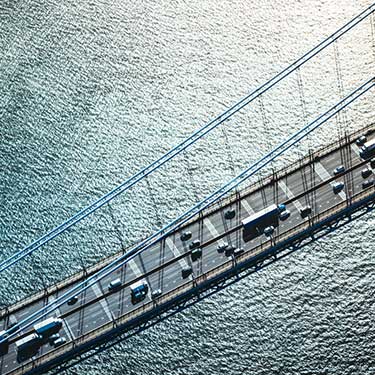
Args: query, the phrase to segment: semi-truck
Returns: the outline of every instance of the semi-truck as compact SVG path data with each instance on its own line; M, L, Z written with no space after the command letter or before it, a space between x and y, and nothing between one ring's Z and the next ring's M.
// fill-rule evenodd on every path
M243 233L243 241L248 242L264 233L265 228L270 227L276 228L279 224L279 214L287 209L284 204L277 205L273 203L271 206L267 207L260 211L250 216L242 221Z

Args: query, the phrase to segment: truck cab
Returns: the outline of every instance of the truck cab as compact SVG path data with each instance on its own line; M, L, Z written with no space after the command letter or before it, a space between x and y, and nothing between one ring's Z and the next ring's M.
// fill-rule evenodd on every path
M361 147L360 152L360 157L363 159L368 159L372 157L375 153L375 138L367 142Z
M0 331L0 342L1 340L0 347L0 355L4 355L8 354L9 346L9 341L6 335L6 331L2 330L4 331Z
M146 298L149 288L147 282L143 280L140 281L135 283L130 286L131 294L131 300L132 304L135 304L140 302Z
M17 352L17 362L21 362L37 354L43 342L43 337L37 334L37 333L33 333L29 335L17 341L16 341L15 345Z

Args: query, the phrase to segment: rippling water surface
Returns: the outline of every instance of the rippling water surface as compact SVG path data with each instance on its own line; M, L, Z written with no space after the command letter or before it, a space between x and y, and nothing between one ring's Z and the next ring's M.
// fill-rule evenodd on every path
M106 0L1 0L0 7L0 251L2 259L44 233L154 159L243 95L270 77L371 4L371 0L252 0L150 1ZM68 374L202 374L215 373L238 374L375 374L374 345L375 332L374 305L375 264L373 251L374 217L370 214L276 264L244 280L190 309L63 373ZM240 114L160 171L69 233L64 235L3 276L0 285L1 302L5 305L57 281L150 233L230 178L288 134L316 116L374 74L375 50L368 19L336 44L337 54L332 46L299 71L304 90L298 90L298 75L294 74ZM336 138L341 127L352 130L373 121L373 91L351 106L344 118L331 122L301 145L297 150L275 163L275 168L296 159L316 144L324 144ZM338 90L337 64L342 77L343 91Z

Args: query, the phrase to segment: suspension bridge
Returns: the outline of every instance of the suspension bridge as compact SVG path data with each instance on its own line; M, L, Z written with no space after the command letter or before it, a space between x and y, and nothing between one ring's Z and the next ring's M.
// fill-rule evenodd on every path
M369 21L373 38L375 3L261 86L253 91L152 163L45 235L0 262L0 272L10 272L12 266L23 261L37 251L43 251L43 246L82 221L166 164L251 103L276 86L292 73L298 73L302 66L328 48L334 48L338 83L341 99L334 105L327 108L312 121L306 124L232 179L175 219L129 249L125 249L93 266L0 311L0 374L28 374L44 372L77 358L81 361L91 349L101 350L170 316L283 257L373 209L375 201L375 124L371 123L352 133L341 128L341 137L335 142L310 152L296 163L278 171L242 189L237 188L251 177L264 170L274 161L288 151L292 152L299 143L330 120L338 117L354 102L368 94L375 87L375 76L370 76L351 92L344 93L336 42L360 24ZM303 100L303 84L299 75L298 84ZM42 327L47 320L50 325Z

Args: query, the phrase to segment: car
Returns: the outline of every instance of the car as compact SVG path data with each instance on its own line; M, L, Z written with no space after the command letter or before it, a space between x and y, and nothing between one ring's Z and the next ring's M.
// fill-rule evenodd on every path
M110 282L108 286L108 290L109 292L113 292L117 290L121 287L122 283L119 277L118 279L116 279Z
M228 247L228 243L224 242L220 243L217 247L218 254L219 253L223 253L226 249Z
M66 339L65 337L61 337L59 338L53 342L53 346L56 348L66 343Z
M191 260L194 262L198 260L198 259L202 257L202 250L201 248L197 248L197 249L192 250L191 255Z
M302 218L306 218L308 216L312 213L312 210L310 206L306 206L300 209L300 214Z
M70 306L75 304L75 302L76 304L78 300L78 296L74 296L70 298L67 302L68 305Z
M162 291L161 289L158 289L154 290L151 294L151 299L153 300L161 296L162 295Z
M374 180L372 179L368 180L365 180L362 184L362 188L365 189L370 187L374 185Z
M182 278L185 279L191 275L192 273L192 268L190 267L186 267L182 269L181 274Z
M269 226L265 228L264 231L264 235L268 237L272 236L273 232L274 234L274 229L276 229L272 226Z
M338 194L343 190L345 185L344 184L343 182L335 182L332 186L333 192L334 194Z
M51 335L48 339L50 345L53 346L55 341L60 338L60 336L57 332L56 334Z
M235 247L231 246L228 246L225 251L225 256L228 257L229 257L234 253Z
M180 237L181 241L184 241L182 242L189 240L192 236L192 232L188 231L184 232L183 232Z
M339 165L341 166L336 167L333 172L333 173L335 176L340 174L344 173L346 169L345 168L343 165Z
M235 210L233 209L231 210L229 210L225 212L224 216L226 220L230 220L234 218L235 216Z
M236 248L233 252L233 256L236 257L237 257L244 253L245 250L242 248Z
M287 220L290 216L291 214L289 210L284 210L284 211L280 213L279 218L282 222L283 221Z
M373 158L370 160L370 164L371 168L373 168L374 170L375 166L375 158Z
M366 136L363 135L357 139L356 142L357 146L363 146L364 144L367 140Z
M366 168L362 170L361 173L362 178L366 179L372 174L372 170L368 168Z
M192 250L200 247L201 243L198 239L193 241L192 241L189 246L189 249Z

